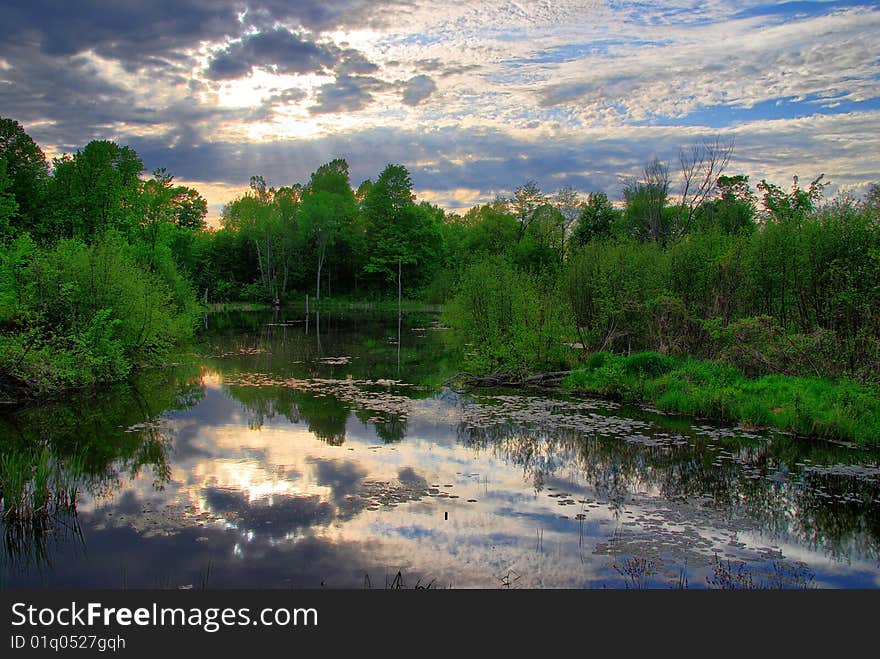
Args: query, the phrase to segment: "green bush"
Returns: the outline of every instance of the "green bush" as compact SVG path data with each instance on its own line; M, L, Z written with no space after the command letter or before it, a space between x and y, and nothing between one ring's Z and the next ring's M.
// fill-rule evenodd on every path
M672 369L675 363L670 357L653 352L641 352L627 356L624 360L624 367L627 373L635 375L654 377L661 375Z
M2 268L4 331L0 339L0 374L33 391L42 392L124 378L133 367L158 362L173 344L192 336L199 309L188 283L177 271L168 253L157 250L150 263L141 263L137 249L115 234L107 234L91 246L75 240L65 240L48 249L27 249L23 240L13 251L13 257L4 260Z
M487 258L472 265L463 274L455 296L445 311L445 321L456 329L456 337L466 353L467 367L480 372L495 372L522 373L537 369L560 367L565 363L563 328L555 292L547 281L528 273L521 272L503 256Z

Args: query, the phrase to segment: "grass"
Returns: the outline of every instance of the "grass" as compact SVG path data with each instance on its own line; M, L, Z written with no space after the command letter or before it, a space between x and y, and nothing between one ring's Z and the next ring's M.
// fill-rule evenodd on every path
M78 455L71 457L66 465L62 465L53 458L46 447L37 447L24 451L14 450L0 454L0 514L4 522L33 518L50 513L55 509L76 508L77 488L74 474L79 473L82 469L82 458Z
M77 489L75 474L82 472L82 458L78 455L71 457L64 466L54 459L46 447L33 447L28 450L13 450L0 454L0 530L2 534L1 557L26 565L38 567L50 563L48 541L58 527L62 527L81 540L82 536L76 519Z
M747 427L771 427L809 436L852 441L864 445L880 445L880 388L851 381L775 375L769 375L754 379L748 378L731 365L704 360L676 358L649 352L624 356L598 352L591 356L584 369L573 372L563 383L565 388L633 403L649 403L660 410L740 423Z

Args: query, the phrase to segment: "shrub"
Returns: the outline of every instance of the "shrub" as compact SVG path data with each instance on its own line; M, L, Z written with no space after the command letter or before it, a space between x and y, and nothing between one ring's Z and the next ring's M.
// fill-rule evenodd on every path
M118 236L109 233L93 245L67 239L48 249L18 250L15 262L5 261L2 272L4 288L5 332L0 339L0 374L33 391L42 392L124 378L134 366L153 363L162 358L173 344L192 336L198 308L187 282L177 271L169 255L158 252L149 265L139 262L137 251Z
M555 298L555 292L548 283L533 275L519 271L505 257L495 256L475 263L464 272L455 296L445 311L445 321L456 329L459 344L466 350L468 367L482 372L505 371L513 373L558 366L564 363L562 324L559 317L559 305Z
M675 364L674 360L666 356L653 352L641 352L630 355L624 359L624 368L627 373L640 376L655 377L667 372L673 368Z

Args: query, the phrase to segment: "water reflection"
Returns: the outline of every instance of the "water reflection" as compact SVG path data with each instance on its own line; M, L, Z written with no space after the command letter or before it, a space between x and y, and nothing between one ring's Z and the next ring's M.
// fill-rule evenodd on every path
M195 406L204 395L196 366L188 369L178 367L146 373L135 382L109 387L92 394L78 393L44 406L28 408L11 415L0 417L0 463L2 467L3 505L0 523L4 541L1 556L4 578L32 574L43 575L59 567L54 559L58 553L66 559L69 551L85 552L77 505L85 498L94 501L113 498L126 482L149 470L152 488L160 490L172 475L168 454L172 442L163 415Z
M142 374L137 381L94 399L82 398L22 412L3 421L4 453L16 446L43 445L60 461L78 455L77 538L56 540L54 561L7 551L3 575L8 585L139 587L380 587L397 579L442 587L730 587L761 586L878 587L880 476L875 455L842 446L709 425L602 402L500 392L465 397L435 386L446 365L455 366L434 317L398 317L326 315L307 326L303 317L276 315L211 316L204 345L190 365Z

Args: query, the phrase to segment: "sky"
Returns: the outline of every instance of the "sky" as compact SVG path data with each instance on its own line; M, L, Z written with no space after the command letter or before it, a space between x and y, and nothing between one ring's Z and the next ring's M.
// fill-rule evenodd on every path
M208 200L212 218L258 174L274 187L306 181L318 166L340 156L349 162L353 186L373 178L389 163L404 164L411 174L417 198L454 211L491 201L532 179L548 194L568 185L580 192L605 191L613 201L621 197L622 183L656 157L668 163L674 188L680 150L716 137L734 146L728 170L788 187L796 174L804 182L823 174L832 183L825 193L848 192L859 197L880 174L880 3L852 1L613 1L329 0L226 2L219 0L26 0L0 0L0 115L18 120L50 157L77 151L93 139L109 139L136 149L148 172L163 166L181 183L193 186Z

